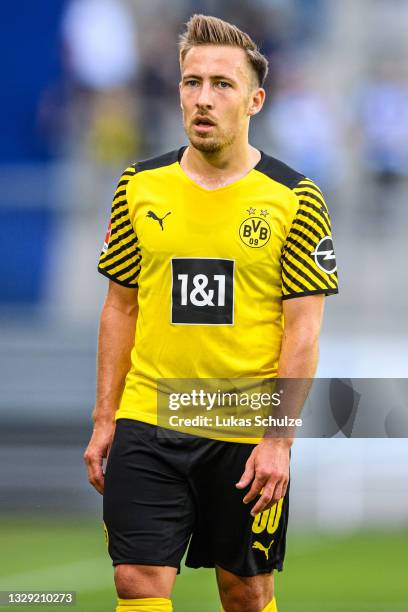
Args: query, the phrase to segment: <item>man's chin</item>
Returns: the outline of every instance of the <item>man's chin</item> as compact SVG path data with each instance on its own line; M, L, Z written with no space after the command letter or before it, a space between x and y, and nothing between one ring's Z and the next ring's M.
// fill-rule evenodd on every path
M190 144L199 151L205 153L215 153L220 151L223 147L222 143L211 138L205 139L207 138L198 137L189 135Z

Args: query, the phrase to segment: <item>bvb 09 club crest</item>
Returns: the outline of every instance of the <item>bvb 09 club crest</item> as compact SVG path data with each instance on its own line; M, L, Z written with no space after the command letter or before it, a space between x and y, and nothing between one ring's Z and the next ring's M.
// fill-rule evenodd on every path
M252 248L259 248L264 246L269 240L271 232L270 227L265 217L269 212L262 210L260 214L264 216L255 216L256 211L251 207L248 211L250 216L242 222L239 231L240 238L246 245Z

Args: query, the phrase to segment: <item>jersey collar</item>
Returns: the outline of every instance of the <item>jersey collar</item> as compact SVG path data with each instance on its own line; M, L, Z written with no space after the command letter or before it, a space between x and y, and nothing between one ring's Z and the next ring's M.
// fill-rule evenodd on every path
M209 193L209 194L223 191L240 186L242 182L246 180L251 173L255 170L262 171L263 166L265 162L266 157L263 151L261 149L260 152L261 156L259 161L257 163L247 174L236 180L224 186L218 188L212 189L208 189L203 187L197 183L190 177L184 171L181 166L181 160L184 153L187 148L187 145L181 147L178 151L177 158L177 166L181 176L190 183L190 184L203 192Z

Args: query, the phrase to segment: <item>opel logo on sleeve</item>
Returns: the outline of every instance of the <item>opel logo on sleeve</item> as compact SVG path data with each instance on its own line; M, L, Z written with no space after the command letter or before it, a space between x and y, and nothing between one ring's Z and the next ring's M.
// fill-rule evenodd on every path
M332 274L337 270L337 266L335 256L333 244L331 237L325 236L320 240L315 249L315 250L309 254L313 256L316 264L319 268L328 274Z

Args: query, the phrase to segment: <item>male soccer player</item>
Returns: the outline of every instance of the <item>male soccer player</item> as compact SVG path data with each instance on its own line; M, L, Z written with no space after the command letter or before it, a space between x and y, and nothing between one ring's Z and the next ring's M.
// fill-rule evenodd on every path
M222 607L227 612L269 612L277 610L273 587L273 570L282 570L288 513L289 456L292 438L265 437L255 444L188 436L158 435L157 416L157 380L181 378L311 378L315 373L324 296L337 293L337 278L328 211L320 190L310 179L248 144L249 119L261 110L266 94L262 87L269 65L249 36L230 24L211 16L193 15L180 41L180 100L189 146L128 167L121 178L113 200L110 225L99 262L99 271L111 280L100 323L97 393L93 434L85 454L90 482L104 495L104 520L118 596L117 612L172 611L171 594L180 562L188 546L186 564L191 567L215 567ZM109 456L104 475L103 458Z

